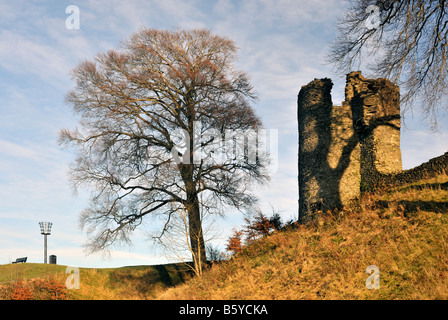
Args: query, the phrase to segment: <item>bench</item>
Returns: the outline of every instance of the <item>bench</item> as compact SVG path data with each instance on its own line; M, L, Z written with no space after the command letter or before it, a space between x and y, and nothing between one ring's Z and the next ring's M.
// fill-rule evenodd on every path
M14 264L15 263L25 263L27 261L27 257L23 257L21 258L17 258L15 262L11 262Z

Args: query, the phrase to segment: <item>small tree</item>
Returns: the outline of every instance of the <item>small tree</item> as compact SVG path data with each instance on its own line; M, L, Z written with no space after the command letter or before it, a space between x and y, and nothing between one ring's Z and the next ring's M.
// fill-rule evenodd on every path
M281 218L279 214L275 213L269 218L264 214L260 211L258 211L253 215L245 218L245 224L244 231L246 235L246 244L256 240L264 236L269 235L272 231L280 229L282 225Z
M227 246L226 250L236 253L242 250L244 245L249 245L253 242L263 237L268 235L275 230L279 230L283 227L283 223L279 214L275 213L269 218L260 211L257 211L254 215L249 215L244 219L245 223L242 232L234 229L232 236L228 240Z
M208 260L213 262L218 261L224 260L226 259L226 255L221 251L219 247L208 244L210 245L207 245L206 249Z
M243 246L242 241L243 232L234 229L233 232L232 236L228 239L226 250L231 252L235 254L241 251Z
M201 256L203 250L196 250L191 245L191 238L202 239L206 242L210 240L208 237L210 232L209 227L211 230L211 224L205 224L206 216L201 215L201 223L204 227L201 230L202 234L191 234L191 230L189 227L189 217L185 208L178 208L177 212L171 216L170 226L166 228L164 235L164 239L161 243L167 252L191 268L194 273L198 276L202 275L202 272L206 264L204 264L204 260ZM187 261L188 255L194 257L192 265Z

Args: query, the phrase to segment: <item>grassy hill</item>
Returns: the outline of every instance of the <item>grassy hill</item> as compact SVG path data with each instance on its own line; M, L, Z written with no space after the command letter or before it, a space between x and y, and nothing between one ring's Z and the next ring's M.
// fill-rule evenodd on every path
M108 269L81 269L81 289L69 290L68 299L448 299L448 175L443 175L436 178L396 188L374 195L365 196L359 203L337 213L323 213L312 223L281 231L277 231L247 247L228 261L216 263L199 278L189 276L188 267L181 265L143 266ZM0 266L0 284L5 285L9 282L19 279L41 278L53 274L63 280L66 276L64 266L25 263ZM366 289L366 268L372 264L379 268L380 289Z
M364 197L360 203L337 214L323 214L314 222L291 230L276 232L248 247L229 261L213 267L201 279L197 278L158 294L157 299L448 299L448 176L444 176L397 188L390 191ZM366 268L370 265L378 266L380 275L380 288L368 290L366 286Z
M143 266L133 266L117 268L80 268L80 289L66 290L67 295L67 299L81 300L137 299L153 299L158 292L164 290L169 287L176 285L190 277L191 271L186 265L180 264L169 264L165 265ZM18 281L22 281L24 285L33 288L33 282L51 277L58 283L64 286L68 274L65 273L66 266L35 263L27 263L23 264L9 264L0 266L0 292L2 287L12 286Z

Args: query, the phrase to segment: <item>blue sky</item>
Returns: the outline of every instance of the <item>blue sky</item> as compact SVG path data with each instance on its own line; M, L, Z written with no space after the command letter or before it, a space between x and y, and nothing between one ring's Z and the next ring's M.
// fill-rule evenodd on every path
M53 230L48 239L48 253L57 255L59 264L87 267L115 267L119 266L164 263L170 260L145 239L145 227L134 234L134 247L111 247L111 257L106 259L100 254L86 255L83 246L87 238L78 223L79 212L87 205L87 193L82 191L76 197L69 185L67 177L68 165L74 158L74 151L59 148L56 137L61 128L75 128L78 119L64 102L64 96L73 85L68 72L84 59L92 59L97 53L118 47L119 43L142 26L161 29L206 27L214 33L230 37L240 46L238 68L250 74L259 98L254 106L267 129L279 129L279 168L268 186L257 191L262 200L260 205L266 213L271 214L271 206L286 219L297 218L297 130L296 99L301 86L316 78L331 77L335 85L333 89L333 103L338 104L343 100L345 75L336 76L331 71L331 67L323 63L329 42L335 35L337 19L346 5L345 1L319 0L247 0L191 1L161 0L145 1L141 0L115 1L98 0L72 1L0 1L0 264L8 263L22 256L28 256L28 262L43 262L43 237L40 233L38 221L53 221ZM446 117L440 120L440 133L433 134L419 113L407 116L407 127L402 129L402 146L403 168L410 168L447 151L448 129ZM242 224L242 215L230 211L226 218L216 220L215 224L222 233L213 242L223 246L232 229ZM80 28L68 30L65 23L68 16L64 11L71 4L80 8Z

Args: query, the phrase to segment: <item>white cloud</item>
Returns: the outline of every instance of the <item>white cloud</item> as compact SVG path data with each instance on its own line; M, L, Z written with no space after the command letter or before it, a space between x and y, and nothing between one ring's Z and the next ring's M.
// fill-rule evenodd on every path
M206 18L202 12L197 1L184 1L174 0L156 1L158 0L148 1L135 0L133 1L121 1L91 0L79 5L81 14L81 27L90 30L100 31L108 34L115 33L121 41L128 37L130 33L136 32L142 26L159 28L162 24L167 28L172 28L178 26L185 28L200 27L206 26L202 21Z
M37 160L39 158L39 154L34 150L30 148L23 145L20 145L3 140L0 140L0 157L2 158L7 155L12 156L16 158L24 158L33 160Z
M61 81L63 82L67 80L67 72L71 66L54 47L40 43L8 30L3 30L0 34L0 67L17 74L32 74L37 77L46 82L58 86Z
M428 161L433 158L440 156L446 152L448 152L448 132L433 133L428 130L424 130L413 128L410 129L402 128L401 146L403 169L409 169Z

